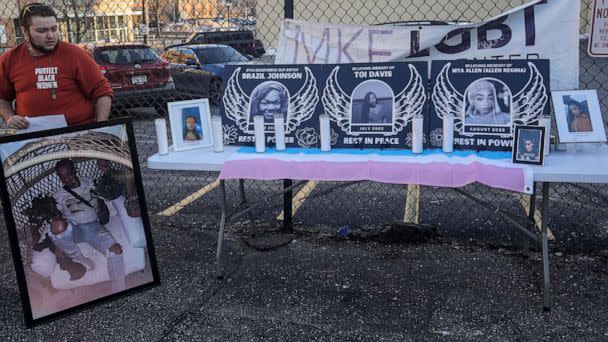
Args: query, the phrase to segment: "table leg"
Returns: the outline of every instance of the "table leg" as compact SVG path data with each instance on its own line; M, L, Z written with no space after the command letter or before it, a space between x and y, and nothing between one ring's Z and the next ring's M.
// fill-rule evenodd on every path
M288 232L293 232L292 213L292 202L293 194L292 190L284 192L284 202L283 207L284 205L283 212L284 214L283 229ZM283 190L292 186L292 179L283 179Z
M240 205L243 206L247 204L247 200L245 192L244 183L244 179L239 179L239 186L240 200ZM248 215L250 222L250 232L251 236L253 236L257 235L257 228L255 224L255 216L253 212L254 211L250 211L249 210Z
M543 273L543 310L551 310L551 294L552 288L550 267L549 252L547 228L549 219L549 212L548 208L549 204L549 196L550 182L542 182L542 208L541 231L542 239L541 237L542 247Z
M536 183L533 183L533 187L531 196L530 197L529 207L528 218L531 223L533 229L536 222L535 222L536 200ZM523 240L522 253L523 255L527 257L530 255L529 251L530 243L529 239L524 236Z
M221 215L220 226L218 236L216 255L216 277L219 279L223 278L224 274L224 270L221 258L222 251L222 247L227 215L227 205L225 185L225 180L220 180L220 186L221 206L222 210Z

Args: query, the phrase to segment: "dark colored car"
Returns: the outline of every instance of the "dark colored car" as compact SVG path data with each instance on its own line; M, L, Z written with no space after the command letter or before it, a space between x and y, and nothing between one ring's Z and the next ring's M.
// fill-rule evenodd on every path
M208 96L213 104L219 104L221 97L221 90L223 79L223 72L225 64L244 64L249 62L249 59L231 47L223 45L204 44L206 45L190 45L168 48L163 55L164 59L170 62L170 71L178 91L201 96Z
M228 31L202 31L193 33L181 44L169 46L168 48L179 46L198 44L220 44L230 46L245 55L249 55L255 58L259 57L266 52L264 47L261 41L254 38L253 32L248 30L232 30Z
M114 90L114 101L113 106L116 111L137 107L153 106L160 113L166 113L166 102L174 100L176 95L174 82L169 71L169 62L161 59L159 55L147 45L141 44L107 43L99 45L82 45L82 47L89 51Z

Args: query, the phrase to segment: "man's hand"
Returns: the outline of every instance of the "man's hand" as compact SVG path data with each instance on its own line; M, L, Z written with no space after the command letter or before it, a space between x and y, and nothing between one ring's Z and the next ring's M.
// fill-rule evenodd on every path
M23 117L19 115L15 115L11 116L6 120L7 124L10 128L19 129L25 129L29 127L29 123L26 118Z

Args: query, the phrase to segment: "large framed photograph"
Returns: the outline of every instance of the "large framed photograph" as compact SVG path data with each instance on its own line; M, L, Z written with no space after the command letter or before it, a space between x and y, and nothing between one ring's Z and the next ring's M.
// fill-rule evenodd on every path
M545 127L541 126L528 126L516 125L515 130L513 152L513 163L522 163L527 164L542 165L544 161L544 147Z
M167 103L174 150L179 151L213 146L213 139L209 103L208 99L191 100L171 102Z
M88 306L158 284L160 282L147 212L131 121L124 119L83 126L56 129L0 138L0 153L2 164L0 182L0 193L27 326L35 325Z
M572 90L570 91L552 91L552 98L559 138L559 141L563 143L580 142L606 142L606 137L602 115L596 90Z

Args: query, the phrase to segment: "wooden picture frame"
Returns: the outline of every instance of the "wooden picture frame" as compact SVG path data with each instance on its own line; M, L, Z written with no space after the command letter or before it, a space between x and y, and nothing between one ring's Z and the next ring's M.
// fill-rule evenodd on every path
M0 154L2 161L0 184L0 194L23 307L26 325L30 327L123 295L160 284L160 280L151 233L131 119L121 119L87 125L0 137ZM102 225L104 215L110 220ZM103 201L108 211L101 210Z

